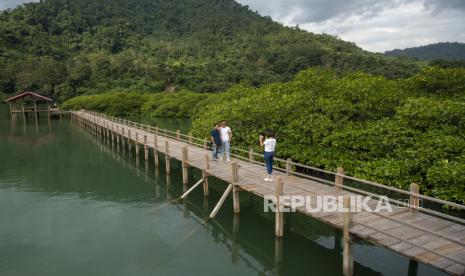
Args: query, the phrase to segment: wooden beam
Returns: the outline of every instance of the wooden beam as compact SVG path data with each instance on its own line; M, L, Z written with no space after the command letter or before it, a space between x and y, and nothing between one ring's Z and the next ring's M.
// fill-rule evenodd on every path
M225 191L219 200L217 204L211 213L209 217L210 219L214 218L220 209L221 207L224 203L227 197L232 190L233 186L233 184L229 184Z
M189 194L198 186L205 180L203 178L201 179L185 192L181 197L181 199L183 199Z

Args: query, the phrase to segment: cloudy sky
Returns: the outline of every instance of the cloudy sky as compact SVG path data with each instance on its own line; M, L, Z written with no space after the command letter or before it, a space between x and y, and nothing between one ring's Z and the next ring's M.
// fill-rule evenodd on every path
M405 48L446 41L452 41L465 42L465 0L237 0L242 4L246 5L264 15L269 15L275 20L290 26L298 25L302 28L315 33L328 33L339 37L345 40L352 41L367 50L380 52L397 48ZM0 0L0 9L10 8L28 0Z

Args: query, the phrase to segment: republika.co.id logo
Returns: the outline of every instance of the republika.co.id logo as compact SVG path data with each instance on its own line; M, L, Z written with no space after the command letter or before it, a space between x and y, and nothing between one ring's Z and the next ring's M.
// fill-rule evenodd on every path
M283 195L279 196L279 204L276 204L277 198L275 195L266 195L264 198L264 212L295 212L300 208L304 208L308 213L329 212L356 212L392 212L393 209L387 196L381 196L375 199L369 196L354 195L350 195L350 208L344 208L344 196L342 195L337 196L327 195L311 196L289 195Z

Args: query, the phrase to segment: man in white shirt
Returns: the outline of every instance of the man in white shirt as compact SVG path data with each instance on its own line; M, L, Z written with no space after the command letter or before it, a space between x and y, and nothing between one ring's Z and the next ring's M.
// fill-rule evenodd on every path
M231 128L227 126L226 122L222 122L220 130L220 134L222 145L220 155L220 160L223 160L224 154L226 154L226 159L229 163L230 159L230 142L232 137L232 133Z

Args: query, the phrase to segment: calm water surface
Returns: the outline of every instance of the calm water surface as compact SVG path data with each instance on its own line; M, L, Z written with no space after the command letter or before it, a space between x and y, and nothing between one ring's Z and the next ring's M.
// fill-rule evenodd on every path
M241 216L233 216L231 199L227 201L215 220L205 221L226 186L225 182L210 180L211 195L207 200L203 197L201 189L194 191L186 201L177 201L183 190L180 165L177 161L172 161L172 175L167 177L163 168L156 170L151 158L149 163L135 160L135 155L127 150L119 152L109 144L98 140L66 119L49 121L43 117L36 125L34 120L24 121L20 118L12 122L5 106L0 107L0 275L273 275L340 275L342 265L340 233L309 218L296 214L286 216L285 236L282 242L274 240L274 217L263 213L261 199L241 193ZM354 247L355 275L408 275L409 259L381 248L359 242ZM442 275L438 270L419 264L417 275ZM201 173L193 168L190 172L191 185L201 177ZM172 128L188 128L188 123L177 122Z

